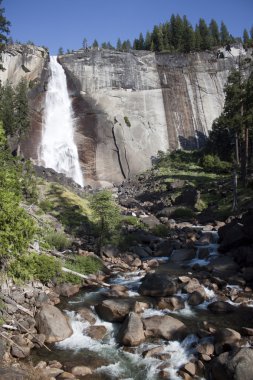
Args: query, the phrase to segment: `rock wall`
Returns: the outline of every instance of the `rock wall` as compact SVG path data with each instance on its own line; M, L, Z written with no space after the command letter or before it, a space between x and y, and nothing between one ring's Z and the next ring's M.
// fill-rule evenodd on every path
M238 57L228 54L223 59L219 58L212 52L181 54L156 53L141 51L122 52L105 50L81 50L71 54L60 56L59 60L66 72L69 82L69 90L73 97L74 110L77 118L76 138L78 145L80 158L87 179L103 182L119 182L128 177L150 167L152 160L159 150L171 150L179 148L196 148L202 146L214 119L220 115L224 102L223 88L230 70L237 64Z

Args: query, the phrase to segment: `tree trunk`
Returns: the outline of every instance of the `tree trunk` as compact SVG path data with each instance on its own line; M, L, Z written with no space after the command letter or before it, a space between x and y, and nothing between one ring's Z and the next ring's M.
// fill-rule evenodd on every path
M232 211L237 211L238 207L237 190L237 172L236 168L234 168L233 175L233 202Z

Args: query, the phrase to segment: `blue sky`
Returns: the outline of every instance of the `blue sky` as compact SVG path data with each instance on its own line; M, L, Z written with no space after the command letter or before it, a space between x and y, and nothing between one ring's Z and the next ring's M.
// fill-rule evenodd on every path
M100 42L109 41L114 45L119 37L123 40L128 38L132 41L141 31L145 34L147 30L152 30L154 25L169 20L172 13L186 16L194 26L202 16L208 24L213 17L219 24L222 19L234 36L241 36L244 28L250 29L253 24L253 0L3 0L2 5L5 9L5 15L11 22L11 35L13 39L23 42L30 40L39 45L44 45L48 47L51 54L56 54L60 46L65 49L79 49L85 36L91 44L95 38Z

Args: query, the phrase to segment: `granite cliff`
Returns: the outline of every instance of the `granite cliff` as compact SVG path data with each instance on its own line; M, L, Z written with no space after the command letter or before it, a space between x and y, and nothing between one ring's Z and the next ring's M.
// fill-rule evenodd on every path
M170 54L134 51L128 53L104 50L95 50L85 51L81 50L71 54L60 56L59 60L66 72L69 82L69 88L73 98L74 110L78 121L77 136L79 154L87 177L93 178L99 181L117 182L149 167L152 159L159 150L183 148L195 148L202 145L211 127L213 120L221 113L224 100L223 88L226 82L229 71L236 65L237 58L230 54L219 60L214 52L208 52L174 55Z
M220 59L214 52L183 54L156 53L144 51L121 52L108 50L97 50L82 50L58 57L66 73L76 120L75 138L86 183L98 183L102 184L119 182L137 173L150 167L152 159L159 150L171 150L179 148L195 148L202 145L214 120L221 112L224 101L223 88L226 82L229 71L237 64L238 58L233 52ZM23 75L27 78L32 88L30 95L31 117L31 130L27 140L22 145L23 155L37 160L41 137L42 116L48 72L47 68L48 54L43 48L15 45L8 48L3 55L3 63L6 69L0 76L3 82L9 78L15 85Z

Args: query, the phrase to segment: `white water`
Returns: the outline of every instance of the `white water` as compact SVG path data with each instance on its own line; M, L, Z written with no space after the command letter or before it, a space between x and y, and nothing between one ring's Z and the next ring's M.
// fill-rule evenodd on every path
M53 55L50 59L50 64L51 76L49 80L47 94L46 92L45 107L43 125L42 141L39 154L39 160L42 165L46 167L51 168L60 173L64 173L67 177L71 177L75 182L82 186L84 185L83 178L79 162L77 147L74 141L74 122L71 101L68 94L66 76L62 67L57 61L57 57Z

